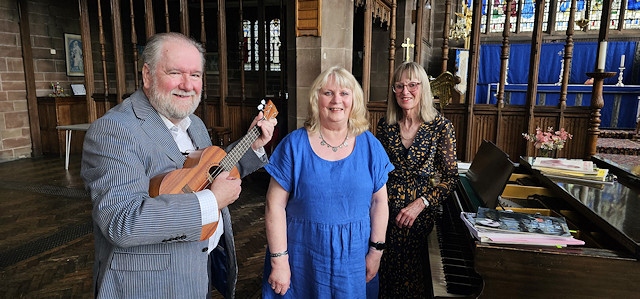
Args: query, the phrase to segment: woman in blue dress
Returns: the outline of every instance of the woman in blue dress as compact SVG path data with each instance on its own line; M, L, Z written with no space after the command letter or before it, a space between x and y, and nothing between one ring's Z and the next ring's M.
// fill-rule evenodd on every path
M265 218L268 246L265 262L262 293L264 298L366 298L368 288L374 292L368 296L377 296L377 280L373 280L377 273L384 248L388 211L386 181L393 166L380 142L368 131L369 123L362 89L352 74L340 67L332 67L318 76L310 89L309 113L304 126L290 133L279 143L264 169L272 176L266 198Z

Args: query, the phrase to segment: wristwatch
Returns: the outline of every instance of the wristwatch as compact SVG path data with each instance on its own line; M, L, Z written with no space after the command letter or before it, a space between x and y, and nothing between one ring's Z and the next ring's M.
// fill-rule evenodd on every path
M423 196L419 197L421 198L425 206L425 208L429 207L430 205L429 201Z
M385 249L386 249L386 244L383 242L375 242L369 241L369 246L377 250L382 251Z

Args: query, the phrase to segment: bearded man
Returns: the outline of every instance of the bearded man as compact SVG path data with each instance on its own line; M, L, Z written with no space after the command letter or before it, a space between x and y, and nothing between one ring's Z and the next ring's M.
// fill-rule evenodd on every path
M95 243L94 294L96 298L209 298L214 284L226 298L233 297L237 274L231 222L227 207L238 198L241 190L241 180L222 171L205 190L150 196L151 178L183 168L188 153L212 146L208 131L201 119L193 114L200 102L204 75L204 50L199 43L179 33L161 33L150 37L142 55L144 63L142 70L143 87L92 124L85 137L82 160L81 175L92 198ZM267 160L263 147L272 137L276 119L264 120L260 111L250 127L259 126L261 133L237 164L241 178L266 164ZM222 255L226 260L221 267L209 255L213 250L223 250ZM227 277L214 277L219 270L227 270Z

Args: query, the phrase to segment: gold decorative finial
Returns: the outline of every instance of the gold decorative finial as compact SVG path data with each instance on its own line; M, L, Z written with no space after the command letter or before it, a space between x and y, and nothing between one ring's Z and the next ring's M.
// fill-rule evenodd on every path
M575 21L576 25L578 25L582 31L587 31L589 22L589 20L587 19L582 18L582 19Z

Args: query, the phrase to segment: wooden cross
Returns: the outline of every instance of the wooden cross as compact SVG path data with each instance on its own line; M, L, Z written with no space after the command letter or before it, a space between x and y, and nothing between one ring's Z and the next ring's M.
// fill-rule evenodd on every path
M405 43L402 43L401 45L404 49L405 47L405 60L406 62L410 61L410 48L414 48L415 46L415 45L410 43L410 38L407 38Z

